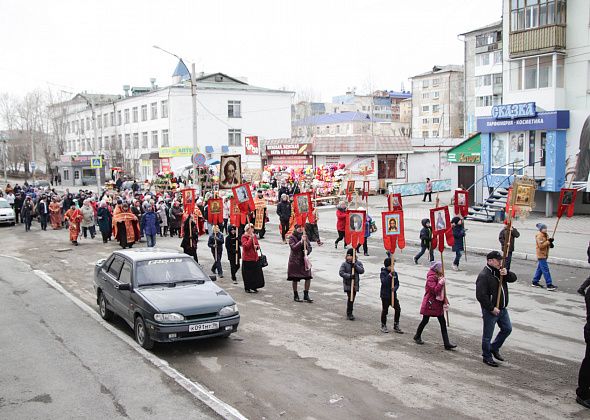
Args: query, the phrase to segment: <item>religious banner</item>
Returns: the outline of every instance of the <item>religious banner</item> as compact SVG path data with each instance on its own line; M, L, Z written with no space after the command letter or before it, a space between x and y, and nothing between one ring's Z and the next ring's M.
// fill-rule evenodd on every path
M405 247L404 221L403 211L401 210L393 210L395 211L382 212L382 231L384 248L393 254L397 248L402 249Z
M346 193L346 198L349 203L352 199L352 195L356 194L355 193L355 182L354 180L350 180L347 182Z
M207 203L208 208L207 215L208 223L213 224L218 224L223 223L223 200L220 198L210 198Z
M365 231L366 215L366 211L362 210L347 210L346 213L345 240L346 243L351 244L352 247L355 248L359 245L363 244L365 240Z
M522 177L514 180L512 187L511 202L511 206L517 208L512 210L521 212L531 212L535 204L534 200L536 187L536 182L534 179L526 177Z
M574 207L577 194L577 190L570 188L562 188L560 192L559 202L557 214L558 218L560 218L565 214L568 218L573 216L574 212Z
M430 218L432 230L432 248L436 249L438 244L438 250L442 253L444 249L445 236L448 245L451 246L454 244L454 237L453 237L448 206L438 207L430 209Z
M370 187L370 181L363 181L362 198L365 200L367 200L369 195Z
M237 227L241 225L246 223L246 214L241 212L236 198L232 198L230 201L230 224Z
M309 217L313 210L313 208L310 191L305 193L295 194L293 200L294 206L294 210L297 223L303 226Z
M191 213L194 211L196 200L196 192L194 189L190 188L186 188L181 190L183 206L183 211L186 213Z
M234 199L237 199L237 204L241 212L245 214L255 210L255 205L253 200L249 182L238 185L232 188Z
M459 189L454 191L454 211L456 215L460 215L464 217L468 216L469 204L469 192L466 190Z
M393 194L388 194L388 210L391 211L403 210L403 206L401 193L391 193Z

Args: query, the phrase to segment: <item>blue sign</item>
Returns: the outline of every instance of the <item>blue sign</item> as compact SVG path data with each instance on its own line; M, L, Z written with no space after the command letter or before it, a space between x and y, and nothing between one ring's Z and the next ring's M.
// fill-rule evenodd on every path
M527 103L511 104L499 105L495 105L492 107L491 116L496 119L511 119L529 117L533 117L537 114L536 110L536 106L535 102L531 102Z
M206 162L206 157L204 154L200 153L197 153L193 155L193 164L196 166L204 166Z
M517 131L538 130L564 130L569 128L569 111L563 111L538 112L535 117L531 117L512 119L498 119L487 117L480 117L477 121L477 131L482 133L503 132Z

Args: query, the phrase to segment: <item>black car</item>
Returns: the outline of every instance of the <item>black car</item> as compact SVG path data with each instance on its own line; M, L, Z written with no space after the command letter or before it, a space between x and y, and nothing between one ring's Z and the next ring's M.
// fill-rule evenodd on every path
M227 337L237 330L240 318L236 303L227 293L212 281L215 277L208 277L200 266L190 256L171 250L152 248L117 250L108 258L97 261L95 268L94 285L100 314L104 320L111 321L115 313L134 329L136 341L146 349L152 348L155 342L169 342L198 339L210 337Z

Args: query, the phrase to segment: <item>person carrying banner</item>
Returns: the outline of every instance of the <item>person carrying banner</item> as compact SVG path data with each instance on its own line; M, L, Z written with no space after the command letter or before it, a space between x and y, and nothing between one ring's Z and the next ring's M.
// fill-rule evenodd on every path
M228 233L225 239L225 246L227 253L228 258L230 265L231 276L233 284L237 284L236 274L240 266L241 252L240 239L237 235L237 230L236 226L232 225L228 225Z
M448 306L448 300L444 292L446 280L444 276L441 262L432 262L430 269L427 274L427 278L425 286L425 291L420 310L420 313L423 317L419 325L413 340L418 344L422 345L424 342L421 337L423 330L428 323L431 316L437 317L440 325L445 350L452 350L458 346L450 342L444 315L445 306Z
M276 212L279 217L281 233L283 243L287 243L286 240L286 236L288 232L290 227L291 209L291 204L289 200L289 196L286 194L282 194L280 203L277 206Z
M543 288L539 283L542 274L545 279L547 290L552 291L556 291L557 286L553 285L551 276L547 260L548 260L549 249L554 247L554 242L553 238L549 238L547 232L547 225L540 223L536 224L536 226L539 231L536 235L535 239L536 241L536 254L538 261L536 270L532 280L532 286Z
M290 252L288 264L287 280L292 282L293 293L295 302L302 302L298 293L298 285L300 280L305 280L303 300L309 303L313 302L309 295L310 284L312 278L311 267L305 260L312 250L311 243L304 232L303 228L300 224L296 224L295 229L289 240Z
M395 311L394 318L394 331L399 334L403 334L403 332L399 326L399 322L401 314L401 308L399 302L397 293L399 286L399 281L397 272L391 268L392 264L391 258L388 257L384 259L384 265L381 269L380 278L381 281L380 296L382 302L381 323L381 332L385 333L389 332L386 325L387 321L388 310L391 305L392 291L392 285L393 289L394 302L393 306Z
M421 249L419 253L413 258L415 264L417 264L422 255L428 250L429 252L429 262L434 261L433 249L431 244L432 240L432 229L430 225L430 220L426 218L421 220L422 228L419 235L421 243L420 242Z
M337 250L338 244L342 240L344 240L344 247L346 250L347 244L345 237L346 221L346 212L347 206L345 201L340 201L337 207L336 214L337 218L337 222L336 227L338 233L338 237L335 242L335 247Z
M213 256L214 262L210 272L217 273L221 279L223 276L223 270L221 260L223 252L224 240L223 234L221 233L218 225L214 224L212 227L212 231L209 237L208 241L208 245L211 250Z
M267 215L267 210L266 201L263 196L263 190L257 190L257 196L254 200L255 207L254 216L255 233L259 239L263 239L266 231L265 227Z
M353 307L356 294L359 290L360 282L360 275L364 273L364 267L361 261L357 259L354 262L354 248L349 248L346 253L346 260L340 265L339 274L343 281L343 287L344 291L347 295L347 307L346 311L347 319L353 321L355 318L353 314ZM354 279L354 291L351 296L352 283Z
M504 265L506 269L510 270L512 254L515 248L515 239L519 237L520 235L519 231L515 228L506 224L499 234L499 241L503 250L507 239L510 238L510 241L508 245L507 252Z
M508 283L512 283L517 280L517 276L506 268L502 268L502 254L497 251L491 251L487 256L487 264L479 274L476 281L476 297L480 304L482 311L483 322L482 351L483 363L496 368L499 364L494 360L505 361L499 351L507 337L511 334L512 327L507 307L509 302ZM493 343L492 341L494 329L497 323L500 329ZM499 288L500 280L502 283L502 289ZM501 294L498 300L498 293Z
M322 247L323 243L320 238L319 233L318 225L319 217L317 207L314 207L312 212L308 214L308 220L305 225L305 231L308 238L311 242L315 242Z

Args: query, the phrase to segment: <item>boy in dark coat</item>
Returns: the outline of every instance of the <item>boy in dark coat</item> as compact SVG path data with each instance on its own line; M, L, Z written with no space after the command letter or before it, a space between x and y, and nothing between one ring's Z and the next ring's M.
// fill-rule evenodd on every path
M235 226L229 224L228 229L228 234L225 239L225 246L227 253L228 259L230 263L231 276L233 284L237 284L236 274L240 266L241 251L240 244L240 239L237 235L237 230Z
M224 239L223 235L220 231L218 225L213 225L212 232L210 236L208 241L208 245L211 250L214 259L214 263L212 267L211 271L218 274L220 278L223 278L223 271L221 261L223 251Z
M394 317L394 330L396 333L403 334L403 331L399 328L399 323L401 312L401 308L399 302L397 293L399 286L399 281L397 271L391 271L391 258L387 257L384 261L384 267L381 268L380 278L381 282L380 295L382 303L381 322L381 330L384 334L389 332L386 325L389 305L391 307L392 291L392 279L393 281L394 307L395 314Z
M421 248L420 252L414 257L414 263L418 265L418 261L423 254L429 249L429 262L435 261L434 260L433 250L431 246L432 236L432 229L430 226L430 220L426 218L422 219L421 223L423 227L420 232Z
M454 243L452 249L456 254L455 258L453 262L453 270L459 271L459 262L461 257L464 250L464 242L465 232L462 219L456 215L451 221L453 237L454 237Z
M364 274L364 266L360 260L353 261L353 248L347 250L346 259L341 265L339 270L339 274L343 279L343 287L344 291L347 295L347 319L353 321L355 318L353 314L353 305L356 294L359 290L360 282L360 274ZM354 293L350 288L354 277ZM354 276L352 273L354 267ZM352 298L350 297L352 292Z

